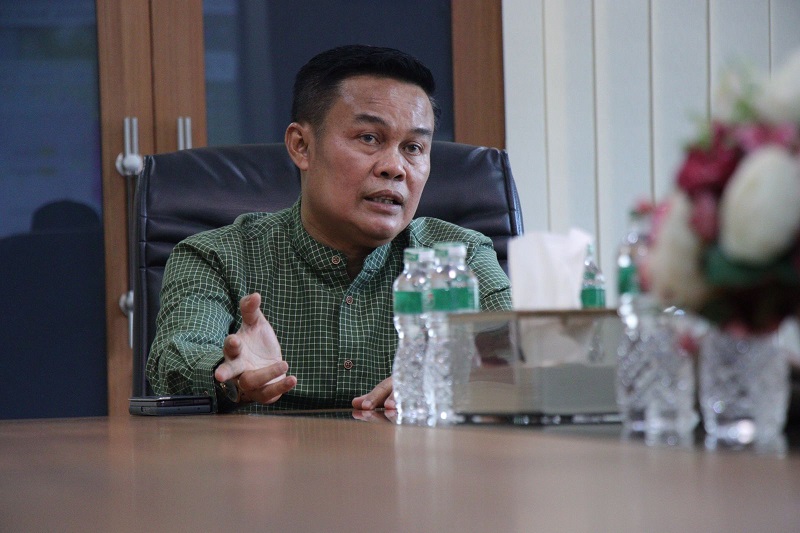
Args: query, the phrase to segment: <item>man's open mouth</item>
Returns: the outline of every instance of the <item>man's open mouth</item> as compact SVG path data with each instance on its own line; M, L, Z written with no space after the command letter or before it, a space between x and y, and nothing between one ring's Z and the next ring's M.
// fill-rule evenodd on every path
M403 206L403 199L401 195L394 193L381 193L366 198L368 201L390 205L394 205Z
M401 205L399 201L393 200L395 199L380 197L382 198L368 198L369 202L370 201L392 205Z

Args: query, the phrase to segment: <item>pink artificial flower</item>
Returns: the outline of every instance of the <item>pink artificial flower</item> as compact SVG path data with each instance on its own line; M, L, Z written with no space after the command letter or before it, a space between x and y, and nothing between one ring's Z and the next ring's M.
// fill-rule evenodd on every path
M653 207L651 239L654 241L657 240L659 234L670 207L670 200L669 198L658 203Z
M700 343L698 339L693 335L689 333L684 333L678 336L678 343L679 347L683 349L688 355L695 358L699 356L700 350Z
M773 144L791 150L796 147L800 139L800 135L797 124L790 123L775 124L747 124L736 127L733 134L736 139L745 152L751 152L767 144Z
M658 240L670 207L670 198L654 204L649 203L650 209L652 213L650 237L651 248ZM649 292L652 284L649 268L649 257L644 257L640 266L640 271L638 271L640 287L645 292Z
M734 143L730 142L728 128L716 121L713 125L713 135L710 147L695 145L689 149L686 160L679 172L677 182L678 186L691 195L703 189L710 189L719 192L721 191L736 168L743 155L741 149Z
M715 241L719 231L718 208L718 196L714 193L707 190L701 190L692 197L692 213L690 219L690 225L701 240L706 243L711 243Z
M656 207L653 202L648 199L639 199L636 203L633 210L636 214L641 215L647 215L652 214Z

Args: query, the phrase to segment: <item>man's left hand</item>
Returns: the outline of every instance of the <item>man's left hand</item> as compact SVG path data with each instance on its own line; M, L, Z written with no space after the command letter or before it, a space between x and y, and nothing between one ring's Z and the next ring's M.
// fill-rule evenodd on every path
M393 391L392 379L390 376L378 384L371 392L353 399L352 404L353 408L363 410L371 410L382 407L389 409L396 409L395 401L392 395Z

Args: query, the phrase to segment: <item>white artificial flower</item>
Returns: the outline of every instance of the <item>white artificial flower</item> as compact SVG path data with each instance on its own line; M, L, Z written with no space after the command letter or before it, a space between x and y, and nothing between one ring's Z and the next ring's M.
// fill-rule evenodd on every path
M662 302L680 307L697 308L704 300L708 290L700 266L700 261L702 244L689 224L692 208L690 200L685 193L678 191L669 199L668 210L662 223L648 262L648 269L653 291Z
M735 171L723 193L720 203L720 243L723 253L731 259L757 265L769 264L788 249L800 229L800 162L786 151L776 146L765 146L746 157Z
M790 122L800 122L800 49L790 57L790 58L764 85L762 90L756 101L756 106L760 114L769 121L775 123Z
M761 81L752 67L743 63L724 70L721 74L719 82L714 93L713 107L713 118L723 122L733 122L740 118L737 113L740 102L752 100L758 92Z

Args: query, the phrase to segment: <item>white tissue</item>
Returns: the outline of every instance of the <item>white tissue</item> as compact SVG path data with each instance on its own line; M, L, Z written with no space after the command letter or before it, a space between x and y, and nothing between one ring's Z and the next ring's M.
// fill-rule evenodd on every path
M531 232L512 239L509 244L509 271L512 288L512 299L514 310L539 310L580 309L580 291L583 274L583 264L588 244L592 241L592 237L584 231L572 228L567 235L546 232Z

